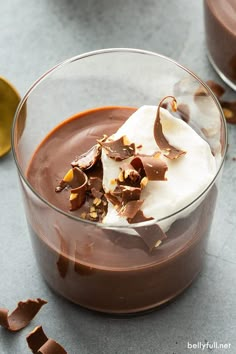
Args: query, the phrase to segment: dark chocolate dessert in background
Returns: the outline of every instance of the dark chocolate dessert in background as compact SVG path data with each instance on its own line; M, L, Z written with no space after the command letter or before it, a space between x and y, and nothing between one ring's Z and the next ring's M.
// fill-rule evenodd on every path
M232 88L236 89L236 0L205 0L204 5L206 36L206 42L208 50L209 59L218 73L227 83L231 83Z

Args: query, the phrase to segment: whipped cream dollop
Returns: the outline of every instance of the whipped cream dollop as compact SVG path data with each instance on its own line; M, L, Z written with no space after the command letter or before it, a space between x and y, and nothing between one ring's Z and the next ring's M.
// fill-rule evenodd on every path
M148 181L147 185L142 190L140 199L144 200L141 209L146 217L151 217L157 220L168 216L182 209L195 200L203 192L213 179L217 171L217 165L208 143L204 140L186 123L182 120L174 117L167 109L160 108L160 117L162 128L164 135L170 144L179 149L187 152L176 159L170 160L161 153L160 158L167 164L168 168L166 175L167 180L163 181ZM157 111L157 106L143 106L133 113L129 118L118 130L118 131L110 137L115 140L125 135L131 143L135 143L137 154L142 154L151 155L160 150L155 140L153 132ZM108 156L104 148L102 148L102 152L101 159L103 167L103 187L106 193L115 189L114 180L119 176L122 161L116 161ZM118 212L112 204L108 201L108 211L102 223L116 225L130 225L124 217L120 216ZM196 203L178 214L158 223L164 231L167 231L170 226L177 218L186 216L199 204ZM129 158L125 160L128 162L133 158Z

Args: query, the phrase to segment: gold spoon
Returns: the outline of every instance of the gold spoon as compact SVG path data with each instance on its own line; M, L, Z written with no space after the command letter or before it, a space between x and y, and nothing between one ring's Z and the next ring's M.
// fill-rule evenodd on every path
M4 77L0 77L0 157L1 157L10 151L11 147L11 129L14 116L17 107L20 101L20 96L19 94L12 84L8 82Z

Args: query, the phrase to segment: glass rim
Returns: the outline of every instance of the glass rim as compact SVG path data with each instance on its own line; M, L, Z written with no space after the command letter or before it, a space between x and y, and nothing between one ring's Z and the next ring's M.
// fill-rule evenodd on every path
M227 126L223 111L217 98L208 85L203 81L192 71L170 58L164 55L151 51L133 48L107 48L105 49L95 50L71 57L57 64L43 74L31 85L22 98L15 113L11 133L11 141L13 157L18 171L24 182L34 195L42 202L59 213L75 221L84 223L106 229L119 229L121 230L130 229L153 225L167 220L179 214L201 199L210 189L214 184L223 166L225 160L227 149L227 143L228 139L227 134ZM224 133L225 145L222 154L221 162L214 176L214 177L204 190L195 198L184 206L173 213L161 218L127 225L121 225L97 222L84 219L64 211L49 202L39 194L29 182L22 169L18 161L15 146L15 140L14 135L16 123L20 112L24 104L30 95L40 83L49 77L53 73L63 67L76 61L97 55L106 54L110 54L113 53L123 53L140 54L159 57L177 66L186 72L195 79L204 87L211 97L219 110L224 129Z

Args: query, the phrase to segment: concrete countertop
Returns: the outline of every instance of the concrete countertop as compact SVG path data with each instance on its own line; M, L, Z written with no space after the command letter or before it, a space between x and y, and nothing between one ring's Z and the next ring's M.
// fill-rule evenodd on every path
M63 345L70 354L145 354L158 353L165 354L202 353L202 349L189 349L190 344L205 343L231 344L229 349L211 349L211 353L236 353L236 240L235 236L236 220L236 163L233 159L236 155L236 126L228 125L229 137L229 146L213 226L206 256L206 265L200 276L186 292L167 307L144 316L125 319L120 319L104 316L81 309L51 292L39 274L30 243L16 171L11 153L0 160L0 246L0 306L13 310L19 300L40 297L46 299L48 303L27 328L14 335L0 328L0 354L21 354L30 352L25 339L26 335L37 325L42 324L46 333ZM97 49L112 47L131 47L155 51L170 57L189 68L204 80L211 79L220 81L207 60L204 39L203 12L202 1L177 0L153 0L89 0L85 1L73 0L40 0L36 1L22 0L0 1L0 76L4 76L16 86L22 96L33 82L48 69L65 59L81 53ZM235 94L228 89L228 97L233 98Z

